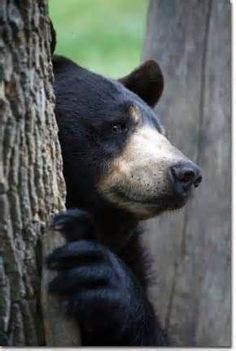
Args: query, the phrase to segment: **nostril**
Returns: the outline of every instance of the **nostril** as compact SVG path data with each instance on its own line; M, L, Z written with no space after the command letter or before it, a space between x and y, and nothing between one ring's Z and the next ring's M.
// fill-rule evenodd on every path
M183 172L182 172L179 177L179 181L180 179L183 182L187 182L185 183L192 181L195 177L195 173L191 170L187 170Z
M193 183L194 187L197 188L201 182L202 181L202 177L200 174Z
M177 180L184 183L192 182L194 180L195 176L195 172L191 169L185 166L179 166L179 165L171 168L172 175L174 176L175 180Z

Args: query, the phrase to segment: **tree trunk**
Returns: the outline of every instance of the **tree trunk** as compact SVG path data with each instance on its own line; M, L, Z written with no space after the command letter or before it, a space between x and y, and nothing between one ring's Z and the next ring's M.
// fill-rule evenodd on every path
M183 346L230 346L231 321L230 270L231 192L230 155L231 127L230 112L231 76L230 61L231 57L230 46L230 2L225 0L152 0L149 7L147 31L144 54L144 58L154 58L159 62L165 76L165 91L157 110L168 132L170 140L188 156L199 164L203 172L203 183L195 192L194 197L182 211L164 215L149 222L150 235L148 244L155 258L157 283L150 292L162 321L168 330L173 345Z
M2 0L0 7L0 165L0 240L1 244L0 255L0 345L17 346L36 345L43 345L48 341L45 333L40 294L42 266L43 262L42 251L42 236L45 231L45 226L50 215L63 208L65 189L62 174L62 164L56 124L53 111L54 98L52 88L52 71L50 59L50 34L47 5L47 0Z

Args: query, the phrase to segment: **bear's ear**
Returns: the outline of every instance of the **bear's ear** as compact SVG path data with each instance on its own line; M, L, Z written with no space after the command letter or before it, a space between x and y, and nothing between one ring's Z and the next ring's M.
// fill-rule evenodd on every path
M56 32L53 25L51 20L49 20L51 35L50 47L51 49L51 53L52 57L55 51L56 45Z
M159 66L157 62L153 60L148 60L128 75L118 80L126 87L126 88L134 92L148 104L152 107L154 107L162 94L164 86L164 80L163 75Z

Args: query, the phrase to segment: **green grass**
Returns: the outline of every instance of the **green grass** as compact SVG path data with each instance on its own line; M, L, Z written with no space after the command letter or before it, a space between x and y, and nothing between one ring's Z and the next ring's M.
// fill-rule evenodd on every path
M144 40L146 20L147 0L49 0L49 7L50 15L57 33L57 53L69 57L81 65L96 72L115 78L125 75L139 64Z

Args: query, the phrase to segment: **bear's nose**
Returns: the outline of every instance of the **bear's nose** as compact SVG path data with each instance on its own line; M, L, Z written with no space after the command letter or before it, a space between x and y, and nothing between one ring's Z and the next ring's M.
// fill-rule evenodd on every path
M194 187L198 187L202 180L202 177L200 168L195 164L191 162L186 162L184 163L178 164L171 167L171 177L175 187L177 191L182 193L187 191L191 188L192 184Z

